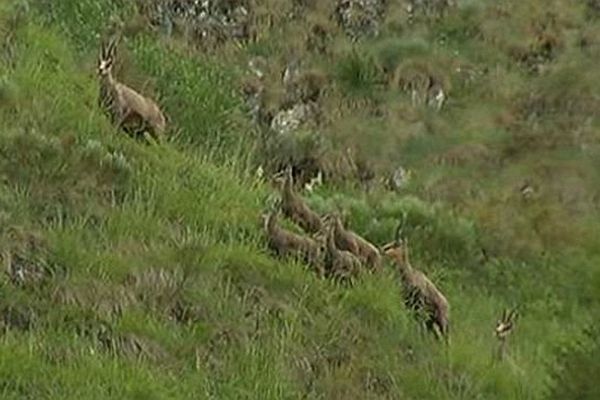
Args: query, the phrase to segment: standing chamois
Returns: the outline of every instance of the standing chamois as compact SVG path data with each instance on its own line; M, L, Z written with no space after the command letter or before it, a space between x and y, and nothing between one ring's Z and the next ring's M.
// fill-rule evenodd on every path
M285 229L278 225L277 220L279 209L271 211L263 216L264 220L264 227L267 236L269 247L280 257L292 256L300 259L308 264L316 271L319 276L324 276L323 266L321 261L322 249L322 245L317 241L311 238L300 235Z
M494 331L495 335L498 340L499 344L496 354L497 359L502 360L504 359L507 351L507 340L510 335L514 331L516 320L518 316L516 307L510 310L504 309L501 316L497 321Z
M362 268L360 260L349 251L338 249L335 242L333 227L327 225L325 235L326 235L325 258L325 263L326 275L333 278L335 280L342 282L352 283Z
M100 79L100 88L99 103L101 107L109 116L113 124L131 134L148 132L154 139L159 140L163 136L166 126L165 116L155 102L116 80L112 73L116 50L116 42L114 38L102 44L98 62L98 75Z
M320 217L317 213L310 209L306 203L294 189L293 184L292 167L288 166L285 170L285 174L282 178L278 178L279 182L283 181L281 188L282 210L285 216L286 216L301 227L306 232L312 234L319 232L322 228L322 222Z
M336 245L339 249L348 251L356 256L372 271L376 271L381 269L382 259L380 252L374 245L359 235L343 226L340 216L335 213L328 215L324 217L325 222L332 225L333 233Z
M449 317L450 307L446 298L434 284L420 271L413 268L409 259L409 249L407 240L401 236L403 221L396 231L396 237L394 241L383 246L382 250L385 255L393 259L399 271L403 286L405 302L406 306L416 311L423 310L426 316L426 325L429 330L434 332L438 338L444 338L447 344L449 341Z

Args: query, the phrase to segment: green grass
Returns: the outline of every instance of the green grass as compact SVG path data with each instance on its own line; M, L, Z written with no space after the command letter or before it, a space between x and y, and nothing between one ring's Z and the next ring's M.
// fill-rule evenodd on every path
M317 278L301 263L272 257L262 234L260 216L273 189L254 175L257 161L266 165L257 129L246 119L238 88L243 59L256 51L279 62L288 49L283 34L304 29L303 19L287 23L282 10L273 5L277 26L264 28L259 44L201 53L182 38L165 38L145 27L124 38L120 48L122 79L158 99L169 117L171 139L159 146L145 145L116 131L98 108L95 69L98 40L109 20L133 21L137 10L126 1L12 1L0 5L0 249L5 272L0 277L0 397L4 399L245 399L503 399L594 398L592 377L598 369L597 317L600 304L600 232L598 228L599 134L596 102L598 53L582 51L572 37L587 29L587 9L556 0L546 7L561 16L556 23L564 46L537 77L510 58L513 44L535 42L534 18L548 18L539 0L526 7L515 1L467 3L438 23L419 19L411 29L392 6L381 37L350 45L339 29L332 27L334 42L346 44L325 63L306 51L307 64L320 65L332 80L320 106L331 115L326 126L304 137L326 136L316 144L288 143L277 148L282 159L325 149L321 156L351 145L382 175L400 164L415 172L404 193L388 192L378 185L369 194L348 184L325 184L307 198L318 212L342 210L349 226L380 246L391 239L402 213L408 212L406 233L410 240L413 263L439 285L451 303L451 347L445 348L424 332L403 305L398 278L390 264L380 276L365 276L350 289ZM449 79L448 105L438 113L416 105L394 85L383 85L386 73L402 65L420 65ZM494 361L493 325L504 307L519 306L521 314L505 361ZM518 190L524 179L531 179L537 191L531 200L522 199ZM473 155L465 144L486 146L498 163ZM20 262L22 281L9 266L9 254ZM308 20L322 19L323 8L314 7ZM369 107L338 107L348 101ZM510 22L486 19L499 13ZM457 161L434 163L442 156ZM298 49L298 36L288 46ZM483 246L491 258L481 257Z

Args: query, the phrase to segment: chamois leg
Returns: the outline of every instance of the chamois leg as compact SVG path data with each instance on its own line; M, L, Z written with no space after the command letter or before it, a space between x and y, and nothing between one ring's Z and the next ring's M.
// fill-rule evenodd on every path
M436 337L436 339L444 341L447 344L449 344L449 333L447 330L447 328L442 325L437 321L432 321L431 325L431 329L434 333Z
M153 129L147 129L143 131L142 136L146 141L149 144L159 145L161 142L160 136L155 133Z
M431 333L433 333L436 338L439 338L440 335L437 329L437 325L433 319L431 318L427 318L424 323L427 331Z
M153 125L146 124L146 129L148 133L157 143L161 143L163 139L163 129L161 129Z

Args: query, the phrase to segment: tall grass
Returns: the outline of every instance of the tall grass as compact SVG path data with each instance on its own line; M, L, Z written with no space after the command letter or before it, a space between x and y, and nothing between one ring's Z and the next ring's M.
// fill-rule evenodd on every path
M403 304L396 270L387 264L382 274L363 276L352 289L316 278L302 263L277 259L266 249L259 216L272 189L251 174L249 162L258 148L237 94L239 67L222 53L200 54L182 42L167 40L146 29L122 39L123 79L156 97L169 116L172 139L160 146L147 146L116 131L98 109L94 65L98 42L110 19L128 21L137 10L126 1L33 2L30 11L20 11L27 2L13 1L0 5L0 21L20 20L0 31L0 244L5 271L0 277L0 398L58 399L335 398L536 399L594 396L588 379L596 368L595 313L598 309L597 119L592 111L594 80L593 60L566 57L579 51L574 44L559 53L542 75L534 76L494 50L508 51L514 34L528 35L528 20L505 5L490 2L462 7L436 26L422 20L415 29L387 30L381 38L359 43L354 52L334 52L327 73L336 78L321 104L325 112L347 100L372 103L378 109L341 108L323 129L332 144L354 144L381 172L401 164L416 172L403 194L390 193L378 186L371 192L325 184L306 198L319 213L343 209L347 226L380 246L390 240L404 213L413 263L435 281L451 303L451 345L446 349L423 330ZM382 85L386 71L418 59L423 66L440 68L452 83L447 107L438 112L414 105L393 85ZM520 315L504 361L494 360L493 326L503 307L519 306ZM546 118L569 130L573 141L545 147L534 145L523 155L506 148L521 149L519 134L530 127L535 139L558 140ZM509 34L491 20L479 29L472 26L496 12L523 29ZM283 51L282 35L263 36L268 51ZM486 145L489 151L475 155L461 153L464 143ZM582 8L565 14L574 30L583 22ZM526 177L536 186L532 197L523 198L519 189ZM257 48L239 48L239 60ZM556 0L549 7L560 11L566 2ZM536 108L525 115L518 104ZM270 33L286 32L284 22ZM285 22L281 8L272 12ZM568 116L559 109L574 106ZM572 80L573 70L585 80ZM523 100L529 89L536 96Z

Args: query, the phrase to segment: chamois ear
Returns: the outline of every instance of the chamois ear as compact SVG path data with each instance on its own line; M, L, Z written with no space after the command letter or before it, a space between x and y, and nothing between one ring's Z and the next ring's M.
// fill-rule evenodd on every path
M99 59L102 60L106 60L108 56L108 41L105 39L101 41L100 46L100 50Z
M507 316L507 320L511 322L515 321L518 317L517 307L516 309L516 307L511 310L510 311Z
M323 245L325 244L329 236L330 232L330 227L325 225L317 232L312 236L315 240Z
M270 215L266 210L264 210L260 213L260 217L259 220L262 226L266 225L266 223Z
M283 169L275 173L271 176L271 180L275 185L279 185L281 187L285 182L287 178L286 171L287 170Z
M102 40L101 45L101 51L100 56L101 60L106 62L111 61L112 63L114 56L115 58L117 44L116 37L112 36Z
M294 184L293 166L290 164L288 164L285 169L284 171L284 175L286 182L290 182L289 183L292 187Z
M108 55L110 58L114 58L116 54L118 42L118 39L114 37L110 40L110 41L108 49Z
M331 216L332 222L338 222L343 226L345 226L346 216L346 214L343 209L339 206L338 206L331 212Z
M383 245L380 249L381 252L384 253L392 249L396 246L396 242L394 241L395 242L390 242Z
M283 179L283 178L285 175L285 169L275 172L272 176L272 179Z
M403 227L403 223L401 222L396 229L395 235L394 238L394 242L397 244L401 244L402 240Z
M407 217L407 212L403 210L402 217L402 218L396 230L395 235L395 242L399 245L403 243L405 241L402 236L403 234L404 227L406 223Z

